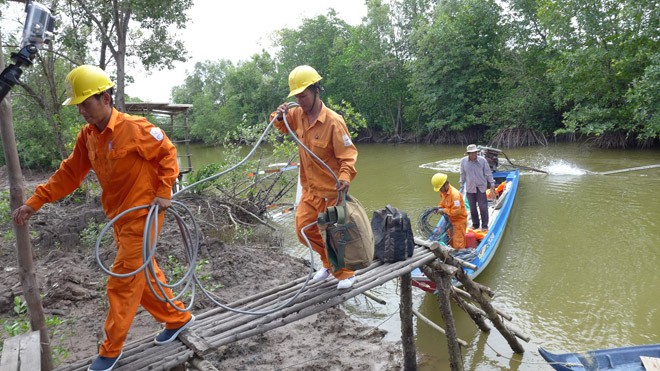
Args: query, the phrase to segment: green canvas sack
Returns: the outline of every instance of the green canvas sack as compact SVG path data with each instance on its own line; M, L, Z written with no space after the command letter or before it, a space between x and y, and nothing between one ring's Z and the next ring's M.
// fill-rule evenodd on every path
M341 196L342 202L337 207L331 207L324 213L319 214L319 227L325 230L325 241L327 254L334 271L343 268L354 270L365 268L372 263L374 252L374 239L370 221L365 210L359 201L354 197L342 192Z

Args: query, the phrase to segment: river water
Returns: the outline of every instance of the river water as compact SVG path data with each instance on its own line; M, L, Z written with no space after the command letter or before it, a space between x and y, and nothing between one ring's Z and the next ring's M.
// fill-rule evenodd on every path
M463 350L465 370L551 370L535 350L540 346L554 352L577 351L660 342L660 167L605 175L597 173L660 163L660 150L601 150L573 144L556 144L551 146L504 150L513 163L548 171L549 175L524 171L521 176L518 194L503 239L493 260L477 281L492 288L497 293L493 305L514 317L510 325L531 338L529 343L520 342L527 352L516 356L496 329L483 334L459 308L453 307L459 337L470 345ZM465 146L359 144L358 174L351 186L351 193L361 201L369 213L390 204L408 213L414 226L423 210L438 203L438 195L432 189L430 178L437 171L448 172L451 184L458 184L458 165ZM396 281L392 281L373 292L388 302L383 306L361 296L344 304L344 308L362 321L388 331L387 340L400 340L399 301ZM449 369L445 337L420 321L414 321L420 371ZM414 307L437 324L444 326L434 296L414 289ZM209 162L220 162L223 149L192 146L193 165L196 169ZM282 223L286 249L292 254L308 258L310 253L294 239L292 218Z

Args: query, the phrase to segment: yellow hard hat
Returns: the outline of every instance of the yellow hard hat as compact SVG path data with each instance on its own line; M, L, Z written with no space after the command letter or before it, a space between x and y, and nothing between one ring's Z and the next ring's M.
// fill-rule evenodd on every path
M292 70L289 76L288 82L289 84L290 92L288 96L289 97L299 94L303 91L309 86L321 80L322 78L315 69L310 66L306 65L301 65Z
M447 179L447 175L443 173L438 173L434 174L431 181L435 192L439 191L442 186L446 183Z
M110 79L107 73L99 67L91 65L81 65L70 71L65 80L67 94L68 98L64 101L62 105L76 105L81 103L91 96L97 94L101 93L113 87L114 83Z

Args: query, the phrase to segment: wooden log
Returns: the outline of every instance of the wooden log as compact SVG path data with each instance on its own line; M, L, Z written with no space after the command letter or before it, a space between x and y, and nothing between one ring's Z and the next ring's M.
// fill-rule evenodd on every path
M483 332L490 333L490 328L484 320L485 314L483 311L471 304L465 301L457 294L452 292L451 297L458 306L466 312L477 326Z
M481 291L473 282L462 270L458 270L456 276L456 277L463 285L467 292L471 294L472 296L486 313L489 319L507 341L514 352L520 354L524 353L524 349L517 340L515 335L502 323L502 321L488 300L483 296Z
M400 277L401 296L399 315L400 313L401 329L402 334L401 336L403 351L404 370L409 371L413 371L417 369L416 359L416 355L412 317L413 310L411 274L407 273Z
M443 328L436 324L418 311L413 308L413 314L420 320L428 325L435 330L446 336L446 332ZM460 345L464 347L465 347L469 346L467 342L459 338L457 338L457 340Z
M451 289L450 296L459 306L462 309L466 312L475 323L479 329L485 332L489 332L490 328L482 318L486 316L485 312L462 300L455 290L456 289L452 284ZM426 276L434 280L434 282L438 282L440 279L441 272L448 273L442 269L445 269L444 265L436 261L430 265L425 266L421 268ZM471 297L468 293L464 293L468 296Z
M435 241L431 241L425 240L415 237L414 240L417 245L428 247L434 254L444 262L458 267L465 267L474 270L478 269L475 265L461 259L454 257L449 253L454 250Z
M465 291L459 288L454 286L453 288L453 292L469 300L473 300L471 295ZM512 321L512 316L511 316L504 312L496 308L495 309L496 311L500 316L509 321ZM484 312L483 316L486 317L485 312ZM477 308L475 308L479 310L481 309Z
M382 305L386 305L386 301L378 297L369 291L366 291L362 293L362 294L372 300Z
M185 344L197 354L200 355L207 354L212 347L205 339L199 336L196 332L191 330L189 331L185 331L177 338Z
M213 365L213 364L206 360L202 358L198 357L194 357L190 362L193 367L198 371L220 371L215 367Z
M125 351L117 366L113 371L131 371L144 369L153 370L161 370L166 371L183 364L188 360L195 356L194 352L188 349L185 345L177 341L171 343L159 346L152 344L143 344L134 351L129 354Z
M451 277L440 271L436 285L439 294L437 298L441 314L445 323L446 328L448 348L450 363L450 369L453 371L463 371L463 365L461 351L458 341L456 326L454 321L450 303L450 299L449 295L451 291Z

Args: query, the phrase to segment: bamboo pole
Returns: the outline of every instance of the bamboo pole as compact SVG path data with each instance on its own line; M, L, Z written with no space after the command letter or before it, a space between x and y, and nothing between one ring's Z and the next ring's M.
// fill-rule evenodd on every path
M270 290L263 292L238 300L226 305L229 307L242 310L259 311L274 307L291 298L300 288L306 277L302 277L292 282L286 283ZM194 325L195 329L203 336L207 330L217 334L219 325L231 320L238 315L235 312L229 311L222 308L218 308L201 314L199 319L214 318L210 321L206 321L203 325L199 320L200 325ZM354 287L355 289L375 277L379 278L382 274L382 270L377 269L384 264L378 262L374 262L369 267L357 271L358 281ZM421 247L416 249L412 257L405 261L391 264L387 266L389 270L397 269L408 264L417 264L418 259L432 260L427 250ZM306 295L315 295L312 291L323 289L329 287L331 281L308 285L308 291L297 302L303 301Z
M363 295L379 304L384 305L386 305L387 304L385 300L381 298L378 297L374 294L369 291L366 291L362 293Z
M485 313L481 310L473 305L463 300L461 297L452 292L451 297L458 306L466 312L477 326L483 332L490 333L490 327L488 326L483 318Z
M203 337L207 335L221 333L261 319L261 315L251 316L247 316L234 312L222 313L219 318L215 319L194 329ZM280 305L298 292L300 288L292 286L281 292L272 292L267 296L261 297L258 294L254 296L255 301L246 305L238 307L237 309L254 311L264 311L277 305ZM297 307L306 303L315 303L319 301L319 290L323 290L334 289L333 285L336 285L330 280L310 285L308 290L304 291L298 298L296 302ZM355 290L376 279L382 279L381 274L374 270L370 270L366 273L361 274L358 270L358 280L353 289ZM429 254L419 254L412 256L413 262L419 258L429 260L433 256ZM404 267L408 261L404 261L388 266L388 268L393 269ZM283 311L288 310L286 306L272 313L268 314L270 316L276 316ZM300 282L304 282L304 279L299 279ZM361 289L359 292L366 291Z
M450 253L453 249L450 248L441 244L436 241L430 241L415 237L414 240L415 244L426 247L445 263L453 265L457 267L463 267L475 270L478 268L475 265L456 257L452 256Z
M520 354L524 353L524 349L517 340L515 336L502 322L502 321L488 300L481 295L481 291L477 288L469 278L462 270L458 270L455 277L462 283L467 292L471 294L474 299L479 303L481 307L486 313L489 319L507 341L514 352Z
M399 311L401 324L401 336L403 351L404 370L409 371L415 371L417 368L414 336L412 316L413 316L413 310L411 274L407 273L400 277L401 298Z
M216 347L258 334L319 312L341 303L374 287L382 285L386 282L425 264L434 259L433 254L420 255L416 261L411 264L409 260L391 264L395 269L385 272L376 272L367 278L358 276L358 280L355 287L338 296L334 281L325 281L320 292L310 291L305 293L308 298L301 298L302 301L268 315L263 316L239 326L230 326L219 329L212 329L216 335L208 334L206 341ZM242 322L245 318L239 318Z
M30 317L31 330L39 331L41 346L41 368L45 371L53 370L53 365L49 338L45 322L45 317L42 304L33 261L33 255L28 224L20 225L12 223L16 239L16 246L19 274ZM10 207L13 211L24 203L24 192L23 177L20 165L12 121L11 92L0 103L0 135L7 168L10 191ZM0 51L0 70L4 71L5 67L4 55Z
M469 300L473 300L471 295L465 291L459 288L454 286L453 288L453 292L464 298L468 299ZM501 311L501 310L495 308L496 311L498 315L505 319L509 321L512 321L512 317L506 313ZM486 317L485 312L484 312L483 316Z
M446 331L441 327L436 324L418 311L414 309L413 310L413 314L420 320L425 323L429 326L442 334L446 336ZM463 347L467 347L468 343L465 341L459 338L457 338L458 343Z

